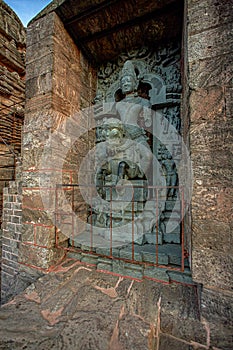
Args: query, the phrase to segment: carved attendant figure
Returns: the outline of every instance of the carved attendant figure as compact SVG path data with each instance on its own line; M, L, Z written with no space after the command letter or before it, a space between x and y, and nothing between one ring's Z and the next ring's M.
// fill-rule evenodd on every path
M176 190L175 186L177 186L177 182L178 178L176 170L176 165L169 151L168 150L164 150L162 157L162 161L161 162L163 171L164 171L166 177L167 187L168 185L167 192L167 198L172 198L175 196Z

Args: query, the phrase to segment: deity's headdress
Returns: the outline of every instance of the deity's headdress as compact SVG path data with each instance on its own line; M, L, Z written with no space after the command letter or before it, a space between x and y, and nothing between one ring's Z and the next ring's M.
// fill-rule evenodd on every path
M124 65L122 69L121 75L121 79L126 76L130 76L134 79L135 83L135 85L138 85L138 79L136 73L134 63L133 65L132 61L128 60L124 63Z
M105 130L109 129L110 128L115 128L119 130L120 130L120 131L123 137L125 133L125 129L123 124L122 121L117 118L113 117L114 118L109 118L104 121L103 126Z
M137 78L134 65L132 62L133 61L127 60L124 64L123 68L122 69L122 76L126 76L130 75L131 76L135 78L133 79L137 79Z
M106 128L110 127L114 127L124 130L124 127L122 121L119 119L114 117L110 117L110 118L105 119L103 125Z

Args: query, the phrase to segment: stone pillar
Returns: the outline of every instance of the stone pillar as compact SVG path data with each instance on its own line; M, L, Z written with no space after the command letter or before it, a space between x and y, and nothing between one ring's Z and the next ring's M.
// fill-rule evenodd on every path
M231 329L232 295L232 272L233 268L232 259L232 197L232 168L230 130L232 126L232 117L230 113L232 106L232 51L233 47L232 32L232 6L229 1L193 0L186 0L186 17L184 29L184 62L188 68L184 69L183 120L183 138L189 143L193 170L193 188L191 208L191 267L193 280L201 284L200 303L200 313L201 319L209 333L209 342L222 349L228 349L232 347ZM188 224L185 229L187 234Z
M55 198L55 188L57 183L77 183L77 167L89 146L88 130L90 126L88 117L83 119L77 115L74 127L81 128L84 136L79 142L76 153L72 153L72 144L69 134L73 130L68 130L69 120L82 108L89 106L93 97L95 73L84 58L81 53L68 34L58 16L53 12L35 21L28 27L27 44L27 70L26 93L26 109L25 124L23 136L23 188L22 243L20 249L20 263L39 269L46 270L64 256L64 250L55 248L55 228L54 224ZM65 245L68 237L64 237Z
M229 112L232 108L232 60L233 43L232 32L232 13L231 2L226 0L217 2L205 0L194 1L188 0L188 51L190 98L190 144L193 169L192 230L192 272L193 280L203 285L201 296L201 315L203 320L209 323L210 342L217 344L219 348L230 349L232 345L232 330L230 322L233 299L232 294L233 249L232 230L232 199L233 195L232 182L232 140L231 136L232 126L232 116Z
M193 163L194 181L192 208L192 219L193 263L192 270L194 279L207 287L229 290L232 288L232 239L231 235L232 219L231 202L233 193L232 186L232 164L231 153L232 141L230 137L230 131L232 127L232 117L229 110L232 105L232 76L230 72L233 48L232 27L232 10L230 1L213 2L206 0L195 1L189 0L188 5L188 16L189 20L188 33L188 58L190 75L189 79L191 91L190 100L190 117L191 121L190 132L191 154Z

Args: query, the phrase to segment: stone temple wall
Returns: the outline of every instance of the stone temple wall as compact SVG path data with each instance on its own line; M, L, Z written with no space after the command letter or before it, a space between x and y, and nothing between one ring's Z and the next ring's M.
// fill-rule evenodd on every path
M189 112L185 123L189 136L190 148L193 170L193 189L191 211L192 254L192 279L202 285L201 301L201 316L208 320L215 320L218 324L219 334L210 334L211 340L216 339L216 343L221 348L229 350L232 346L232 340L228 333L231 326L232 312L232 273L233 269L232 252L232 140L232 53L233 49L232 30L232 1L195 1L189 0L187 4L187 12L189 23L187 27L187 47Z
M0 249L2 249L2 266L8 267L5 277L12 276L15 274L14 265L17 258L17 240L14 236L9 242L5 229L8 221L14 225L16 224L13 211L13 208L9 202L13 198L10 194L11 190L9 190L9 197L7 193L8 189L6 188L11 180L15 180L16 176L16 163L20 161L21 141L21 133L24 117L25 91L25 62L26 40L26 34L25 29L17 16L4 1L0 1L0 109L1 113L0 118L0 227ZM21 206L17 204L15 210L21 209ZM11 188L19 185L11 183ZM2 214L4 204L3 222L2 225ZM4 199L8 200L4 203Z
M192 224L192 275L194 280L203 285L203 315L209 312L206 306L215 303L224 314L225 298L231 295L233 287L232 280L233 263L232 256L232 156L232 53L233 49L232 30L232 3L228 1L215 2L207 1L188 1L188 59L190 96L189 100L190 114L190 147L193 166Z
M0 126L0 215L1 217L2 197L2 191L4 186L15 177L15 163L17 155L20 151L21 143L21 128L23 123L25 95L25 84L24 80L25 76L25 65L26 35L25 30L21 22L13 11L2 1L0 3L0 58L1 63L0 68L0 73L1 77L0 84L0 107L1 111Z

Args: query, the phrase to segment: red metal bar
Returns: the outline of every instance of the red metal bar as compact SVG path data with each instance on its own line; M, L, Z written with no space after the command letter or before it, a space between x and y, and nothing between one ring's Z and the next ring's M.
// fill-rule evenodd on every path
M91 236L90 238L91 240L90 244L91 242L91 251L93 251L93 233L92 218L92 212L93 214L92 207L92 202L93 204L92 198L92 194L93 192L91 188L91 213L90 222L91 228L90 232Z
M74 248L74 214L75 216L74 209L74 187L72 187L72 215L71 213L72 217L72 245Z
M112 259L112 187L110 187L110 256Z
M182 258L181 265L181 271L184 272L184 261L185 257L184 242L184 206L185 202L184 197L184 189L182 188L180 188L182 194L181 207L181 245L182 255L181 260Z
M158 266L158 242L159 226L159 219L158 221L159 214L159 210L158 195L158 188L156 188L156 266Z
M55 246L58 247L59 239L58 231L57 226L57 220L58 222L57 213L57 199L58 201L57 196L57 186L55 189Z
M134 262L134 190L133 188L133 193L132 208L132 259Z

